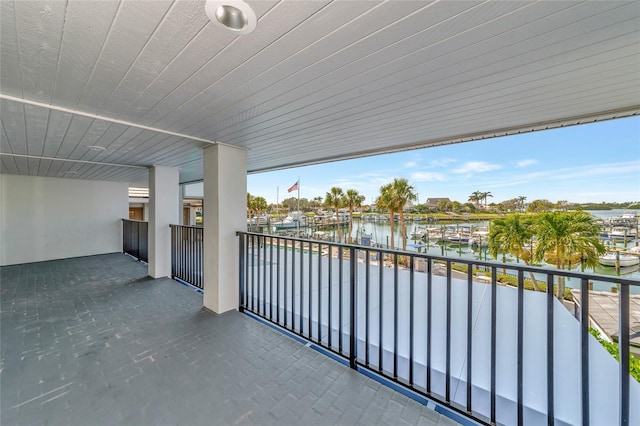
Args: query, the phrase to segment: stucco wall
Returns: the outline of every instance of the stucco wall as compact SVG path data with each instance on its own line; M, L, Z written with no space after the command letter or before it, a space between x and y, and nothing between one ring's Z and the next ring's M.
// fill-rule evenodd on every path
M0 265L8 265L105 253L118 252L122 250L122 231L121 218L128 218L128 187L127 183L9 175L2 174L0 178Z

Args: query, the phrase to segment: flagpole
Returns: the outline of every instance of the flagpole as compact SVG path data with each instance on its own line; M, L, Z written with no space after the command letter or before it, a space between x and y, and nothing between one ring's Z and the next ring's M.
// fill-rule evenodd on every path
M297 186L298 197L297 198L297 208L298 212L297 229L297 235L299 238L300 234L300 223L301 219L300 204L300 177L298 177Z

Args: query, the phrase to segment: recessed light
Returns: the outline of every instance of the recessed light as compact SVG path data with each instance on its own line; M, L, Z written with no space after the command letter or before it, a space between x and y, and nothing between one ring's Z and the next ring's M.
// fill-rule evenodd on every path
M88 148L95 151L104 151L106 149L105 147L92 145L93 146L87 146L87 148Z
M257 19L254 11L248 4L241 0L206 0L205 10L208 17L214 24L219 24L230 30L239 34L247 34L255 30Z

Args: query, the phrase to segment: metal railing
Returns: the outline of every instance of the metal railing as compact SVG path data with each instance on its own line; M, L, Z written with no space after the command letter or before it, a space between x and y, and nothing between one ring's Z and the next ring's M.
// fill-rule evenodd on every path
M605 417L607 424L632 424L630 420L640 422L639 410L630 411L630 388L637 392L640 385L629 376L629 313L630 287L640 285L639 281L617 277L467 259L443 257L303 239L239 232L240 282L240 309L261 317L348 360L352 368L370 370L484 424L598 423ZM589 333L589 287L591 280L619 287L619 333L620 363L616 362ZM554 295L554 286L561 280L578 280L580 291L580 316L577 320ZM525 274L530 271L546 276L546 292L524 290ZM500 286L497 277L504 270L516 271L517 287ZM488 282L478 282L473 275L480 266L491 272ZM465 274L455 271L453 265L464 265Z
M170 225L171 231L171 275L173 279L177 278L203 290L203 228L199 227L176 225Z
M123 225L123 252L132 256L141 261L148 262L148 222L126 219L122 219Z

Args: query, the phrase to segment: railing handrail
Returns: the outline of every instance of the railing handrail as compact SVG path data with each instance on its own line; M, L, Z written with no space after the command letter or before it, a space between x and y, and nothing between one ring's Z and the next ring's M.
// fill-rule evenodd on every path
M169 227L179 227L188 228L203 229L203 226L191 225L184 225L174 224L170 224Z
M580 279L588 279L612 283L636 286L640 286L640 280L607 275L590 272L578 272L560 269L551 266L545 267L528 265L503 263L498 261L489 261L470 259L457 258L406 251L398 249L393 250L384 248L370 247L354 244L341 243L322 240L306 239L302 238L265 234L246 231L237 231L235 235L249 235L261 237L267 237L278 238L282 240L299 241L306 243L328 245L340 247L347 249L353 248L363 251L374 251L380 253L392 255L405 255L428 260L466 264L466 265L483 266L491 268L518 270L537 273L559 275L566 277Z
M125 221L134 222L143 223L147 223L149 222L144 220L140 220L132 219L123 218L120 220Z
M192 285L202 290L204 285L203 278L203 227L170 224L171 242L171 278L176 278Z

